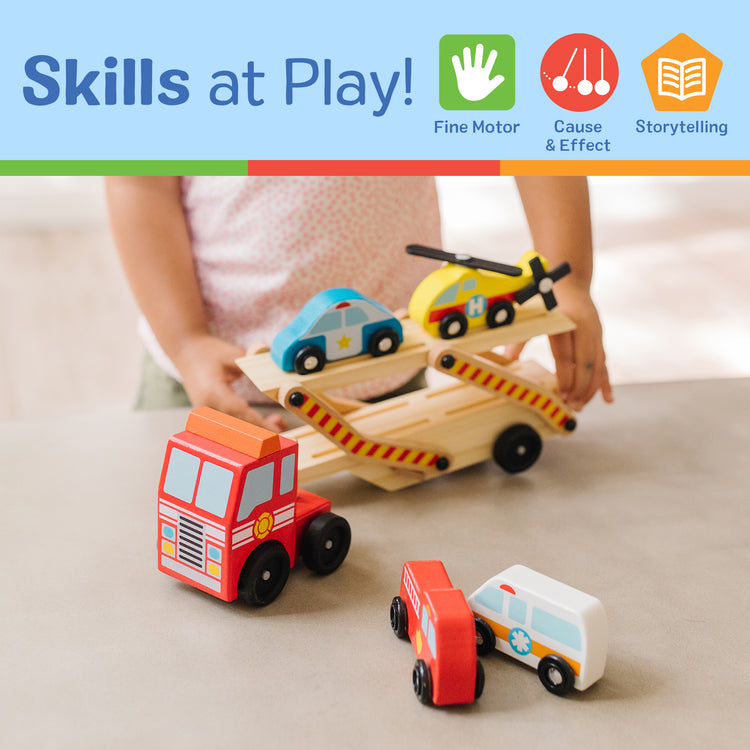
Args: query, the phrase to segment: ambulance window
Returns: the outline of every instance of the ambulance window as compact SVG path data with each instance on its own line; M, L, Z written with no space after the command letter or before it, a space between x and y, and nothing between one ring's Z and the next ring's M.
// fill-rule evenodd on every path
M200 464L200 459L177 448L172 448L164 484L164 491L170 495L186 503L191 503L194 492Z
M579 628L569 622L538 608L533 608L531 624L531 628L577 651L581 651L581 634Z
M341 311L334 311L324 315L320 319L310 330L310 335L326 333L332 331L334 331L341 327Z
M226 512L229 496L234 475L229 469L219 466L209 461L204 461L195 501L196 507L207 511L219 517L223 517Z
M504 594L499 588L487 587L476 596L475 599L478 603L492 610L497 613L501 614L503 610Z
M459 285L457 282L444 290L435 301L434 305L436 306L455 302L458 293Z
M345 323L348 326L367 323L368 319L366 314L362 309L356 308L349 308L344 311Z
M292 490L294 486L295 472L295 454L291 453L283 457L281 463L280 485L279 494L284 494Z
M476 289L477 285L477 281L474 277L463 281L462 291L465 292L471 291Z
M515 597L510 597L509 604L508 616L513 620L520 623L526 623L527 606L525 602Z
M248 518L255 507L271 499L273 495L273 487L274 465L272 462L251 470L247 473L237 518L238 523Z

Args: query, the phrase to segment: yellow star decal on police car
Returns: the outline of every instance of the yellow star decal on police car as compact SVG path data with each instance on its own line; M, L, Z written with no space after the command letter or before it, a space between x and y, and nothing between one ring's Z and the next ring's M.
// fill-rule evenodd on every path
M345 349L349 347L351 343L351 338L344 335L343 337L337 341L338 344L340 349Z

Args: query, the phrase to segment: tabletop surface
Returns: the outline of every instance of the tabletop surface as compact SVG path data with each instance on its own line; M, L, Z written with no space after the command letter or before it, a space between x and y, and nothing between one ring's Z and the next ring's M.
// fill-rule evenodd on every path
M743 747L750 729L750 675L746 624L750 621L750 521L748 479L750 379L620 386L613 406L595 403L585 409L573 436L546 440L539 462L524 474L510 476L490 462L390 494L344 472L306 486L327 498L352 527L352 548L339 571L318 578L298 564L277 601L262 609L221 602L156 571L156 490L167 438L184 427L186 411L96 415L46 421L0 423L0 492L8 515L2 525L0 746L10 748L403 747L514 746L567 748L652 747ZM604 677L587 691L560 699L544 690L533 670L497 652L482 658L486 677L484 693L474 704L449 708L425 707L415 699L411 684L414 649L392 635L388 613L405 560L442 559L454 585L468 594L498 571L519 562L600 598L606 608L609 625L608 661Z

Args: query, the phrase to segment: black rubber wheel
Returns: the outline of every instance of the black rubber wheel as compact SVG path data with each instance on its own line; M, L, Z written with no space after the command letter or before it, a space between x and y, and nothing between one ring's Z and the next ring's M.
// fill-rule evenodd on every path
M479 698L482 695L485 683L485 675L482 663L477 660L476 669L475 692L475 700Z
M497 302L491 305L487 313L486 321L489 328L493 328L508 325L513 322L515 315L515 309L512 302L506 300Z
M462 313L456 312L452 312L443 317L439 324L439 333L442 339L448 339L457 338L464 335L468 328L468 320Z
M478 655L487 655L496 647L496 637L494 632L486 621L479 617L475 617L476 649Z
M408 631L408 612L404 600L399 596L395 596L391 603L390 610L390 621L393 632L398 637L403 639L407 637Z
M297 373L302 374L307 374L317 372L323 369L326 363L326 355L320 347L313 345L309 345L302 348L294 357L294 368Z
M415 664L412 677L414 691L417 697L424 705L432 705L432 683L431 674L428 666L424 661L420 659Z
M253 551L244 564L238 582L238 595L243 601L252 606L265 606L272 602L282 591L288 579L290 568L290 559L281 542L271 541L265 543Z
M341 565L349 550L351 539L351 531L348 522L342 517L330 512L326 512L319 515L311 521L305 532L302 544L302 553L303 561L308 568L316 573L324 575L333 572Z
M401 340L397 332L391 328L384 328L376 331L370 338L368 345L368 350L372 357L377 357L387 355L396 352L400 345Z
M539 678L545 688L550 692L559 696L564 696L572 690L574 685L575 676L571 667L562 657L554 654L550 654L541 659L537 669Z
M523 424L518 424L509 427L500 434L496 440L493 449L493 458L499 466L509 473L519 473L531 467L539 457L542 447L542 441L540 435L530 426Z

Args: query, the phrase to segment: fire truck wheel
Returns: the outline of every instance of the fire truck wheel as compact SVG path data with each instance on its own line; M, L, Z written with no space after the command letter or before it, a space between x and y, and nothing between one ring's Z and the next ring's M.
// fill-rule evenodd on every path
M477 661L476 669L475 690L475 700L481 696L483 692L485 681L485 675L482 663L479 661Z
M302 348L294 357L294 369L299 374L307 374L317 372L324 368L326 361L326 357L324 352L320 347L313 345L309 345Z
M372 357L377 357L382 356L396 352L400 345L400 339L398 334L393 328L383 328L374 332L370 339L368 345L368 350Z
M508 325L513 322L515 314L515 309L512 302L508 301L499 301L490 306L486 318L488 327L493 328Z
M283 545L277 541L269 541L254 550L245 562L238 581L238 596L250 606L264 606L272 602L282 591L288 578L290 569L290 559Z
M442 339L446 339L457 338L462 336L466 333L468 326L467 318L461 313L457 312L453 312L448 314L442 318L439 324L439 333Z
M302 544L302 554L305 565L314 572L320 574L329 574L338 568L345 558L349 550L351 538L350 526L344 518L333 513L327 512L319 515L311 521L305 533Z
M404 601L400 596L396 596L392 601L390 608L390 621L392 629L396 636L403 639L407 637L408 631L408 612Z
M519 473L531 467L536 461L541 453L542 443L540 435L530 426L523 424L516 424L503 431L496 439L493 450L493 458L498 465L509 473Z
M487 655L496 647L496 637L494 632L486 621L479 617L475 617L476 649L478 655Z
M541 659L538 666L538 676L544 687L550 692L559 696L564 696L573 689L575 677L574 673L570 665L561 657L554 654L550 654Z
M414 691L417 697L424 705L432 705L432 681L429 667L424 661L420 659L415 664L412 677Z

